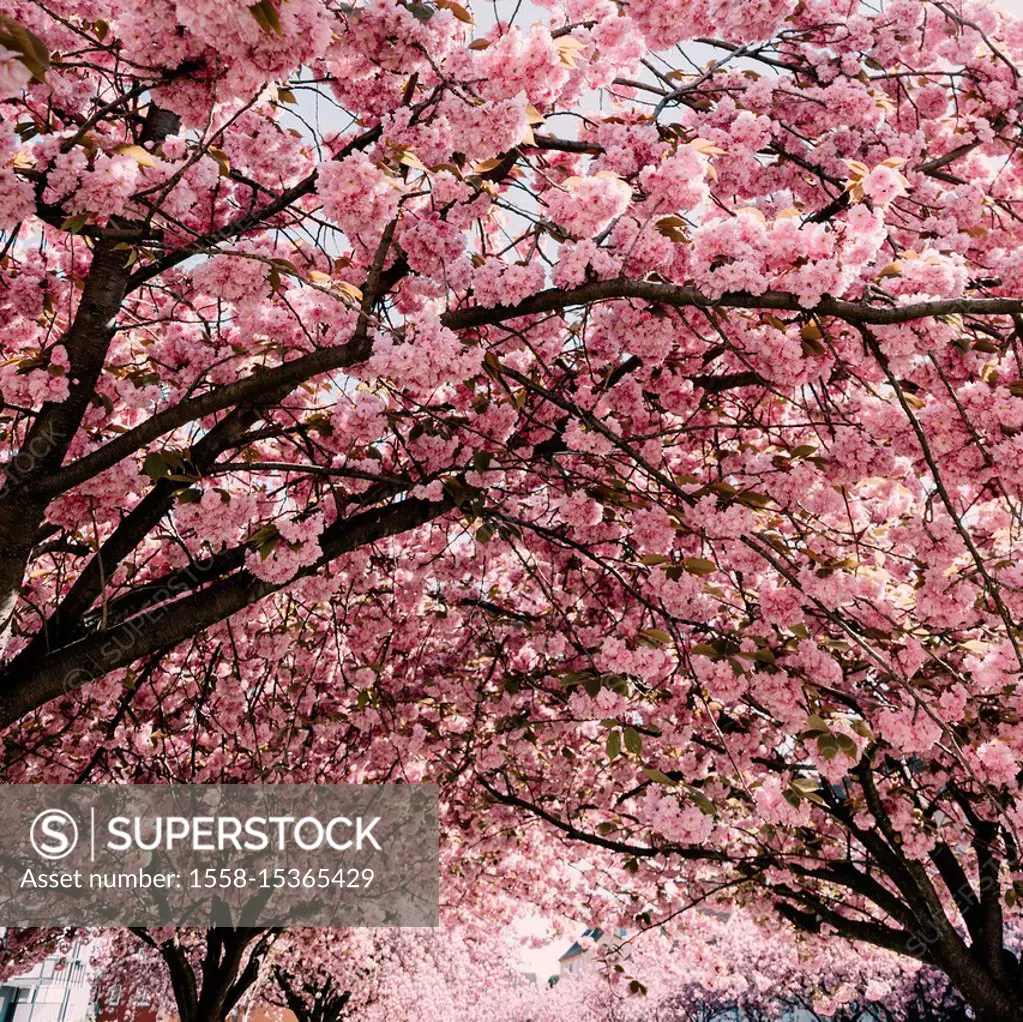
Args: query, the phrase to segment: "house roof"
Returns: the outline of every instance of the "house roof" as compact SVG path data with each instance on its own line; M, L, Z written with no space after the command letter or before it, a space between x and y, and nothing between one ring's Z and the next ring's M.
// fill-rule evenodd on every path
M559 961L564 961L584 953L585 949L576 941L559 957ZM584 931L582 935L583 939L590 939L594 941L599 941L603 935L603 931L598 928L591 928Z

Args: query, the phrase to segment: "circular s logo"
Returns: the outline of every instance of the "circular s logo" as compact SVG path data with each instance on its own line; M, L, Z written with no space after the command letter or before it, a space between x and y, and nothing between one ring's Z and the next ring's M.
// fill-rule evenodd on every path
M30 832L30 839L33 847L39 856L47 860L61 860L73 851L78 842L78 828L73 818L65 811L54 809L48 809L38 814L33 821Z

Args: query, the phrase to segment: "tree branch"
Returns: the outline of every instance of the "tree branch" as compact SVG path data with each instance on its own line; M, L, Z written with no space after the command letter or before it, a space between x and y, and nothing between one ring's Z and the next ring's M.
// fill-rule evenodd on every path
M0 729L61 694L122 667L153 651L176 644L199 631L217 623L301 578L314 574L337 557L381 539L412 530L450 511L455 506L450 497L435 503L411 497L397 503L373 509L332 524L320 537L321 557L284 583L267 582L243 569L197 593L160 606L111 628L39 659L34 665L19 666L18 672L9 670L0 680Z
M827 297L811 309L803 308L794 294L772 291L756 296L744 292L728 293L711 300L696 288L623 278L586 284L570 289L548 289L514 306L471 307L450 311L441 317L442 324L455 331L497 324L521 317L561 311L588 304L616 299L640 299L681 308L715 308L797 312L805 315L832 316L854 323L893 325L930 317L955 314L985 316L1023 314L1023 299L1005 298L975 299L943 299L897 306L881 306L862 301L853 302ZM158 437L188 423L244 402L262 400L266 394L283 386L293 388L317 375L348 367L369 358L369 343L351 343L322 349L187 400L161 412L80 459L29 485L32 496L52 497L104 471Z

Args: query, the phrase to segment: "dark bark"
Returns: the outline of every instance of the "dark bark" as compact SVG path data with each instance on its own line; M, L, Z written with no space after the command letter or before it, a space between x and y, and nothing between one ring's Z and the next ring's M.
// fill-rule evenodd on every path
M89 561L63 599L19 659L23 662L30 662L68 643L87 612L101 596L104 582L172 508L177 494L191 484L187 482L160 479L143 499L127 514L101 548ZM254 408L240 408L228 415L191 448L189 461L196 474L203 475L213 466L218 456L233 445L258 418L260 413Z
M192 594L174 599L188 588L183 582L164 592L161 604L110 629L97 633L32 662L17 659L0 679L0 727L6 727L42 704L87 682L132 663L146 655L179 642L284 588L284 584L267 582L242 569ZM455 505L450 499L433 502L409 497L398 503L376 508L334 523L320 536L321 558L295 576L300 578L315 573L342 554L420 526L450 511Z
M332 977L309 980L303 980L290 971L279 966L274 969L274 976L284 1004L296 1017L299 1022L340 1022L351 1017L347 1009L353 993L338 986Z
M278 934L276 929L213 928L205 930L203 954L197 968L193 967L188 955L175 938L158 944L145 929L136 929L132 932L141 940L160 955L168 972L180 1022L226 1022L230 1014L259 977L260 969Z
M91 402L116 328L116 321L127 291L129 275L125 254L114 237L101 237L95 242L92 260L75 318L61 340L68 356L69 393L65 401L45 403L33 422L18 453L14 457L0 492L0 655L9 640L13 614L25 569L48 503L47 499L31 490L32 483L58 470ZM154 105L150 109L138 141L143 144L158 143L178 128L179 117Z
M709 299L695 288L656 282L618 278L565 289L548 289L514 306L470 307L445 313L440 321L454 331L503 323L520 317L560 311L600 301L634 298L677 308L718 309L758 309L837 317L851 323L894 325L930 317L953 314L1006 315L1023 313L1023 299L1007 298L977 299L946 299L893 307L826 297L812 310L802 309L795 295L770 291L758 296L729 292L717 299ZM51 497L90 478L124 459L165 433L197 419L248 402L257 402L285 383L292 388L313 377L352 365L370 356L365 345L351 344L322 349L188 400L162 412L45 479L35 480L31 492ZM720 387L743 385L741 373ZM749 386L761 382L751 375Z

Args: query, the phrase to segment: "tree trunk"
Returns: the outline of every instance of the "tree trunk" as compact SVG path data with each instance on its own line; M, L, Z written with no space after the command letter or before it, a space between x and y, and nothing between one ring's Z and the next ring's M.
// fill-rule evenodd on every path
M123 247L116 238L98 238L94 244L92 260L76 315L60 341L68 353L70 388L66 401L44 403L32 424L18 453L13 457L0 490L0 657L7 647L12 633L13 617L26 567L49 501L31 494L31 484L60 467L93 397L116 329L115 323L125 297L130 272ZM139 137L140 144L157 143L179 129L179 116L152 104ZM139 234L142 238L146 225L139 225Z
M135 935L161 956L168 970L179 1022L226 1022L243 997L260 978L261 965L279 933L278 929L210 928L205 931L205 944L201 961L196 968L180 943L173 938L158 945L146 929L133 929Z

